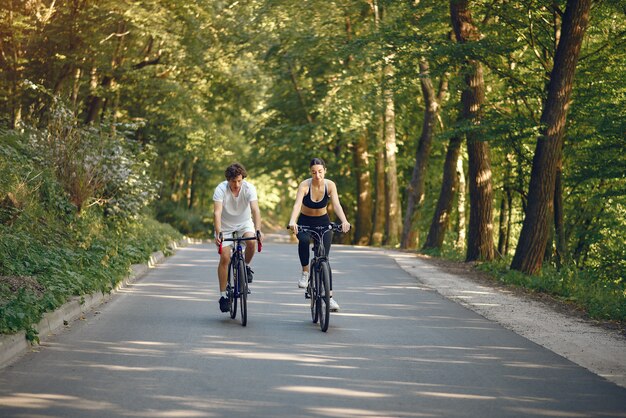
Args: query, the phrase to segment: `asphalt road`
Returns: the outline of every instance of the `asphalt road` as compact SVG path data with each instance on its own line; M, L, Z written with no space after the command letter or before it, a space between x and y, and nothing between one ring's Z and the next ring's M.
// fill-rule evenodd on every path
M626 390L533 343L426 288L380 251L334 245L331 254L335 292L342 311L331 315L329 332L323 333L310 321L309 307L296 283L299 271L295 244L267 244L252 264L256 273L249 301L248 327L219 312L216 271L218 257L214 245L194 245L184 248L93 313L47 341L36 353L30 353L0 372L0 417L512 417L516 416L561 417L626 416Z

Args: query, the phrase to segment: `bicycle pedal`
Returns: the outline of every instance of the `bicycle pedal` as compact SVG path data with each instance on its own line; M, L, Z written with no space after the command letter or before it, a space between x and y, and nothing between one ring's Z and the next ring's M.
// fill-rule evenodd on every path
M311 299L311 295L307 292L305 292L305 299Z

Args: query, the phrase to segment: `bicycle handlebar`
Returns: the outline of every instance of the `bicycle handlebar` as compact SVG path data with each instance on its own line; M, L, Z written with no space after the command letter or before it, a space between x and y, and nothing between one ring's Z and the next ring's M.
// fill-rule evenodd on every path
M220 242L218 252L221 255L222 251L223 242L227 241L236 242L244 241L257 240L257 248L258 252L262 252L262 243L260 239L260 235L261 235L260 231L256 230L256 236L252 237L247 237L227 238L223 238L223 233L220 232L219 236Z
M321 233L323 234L329 231L339 232L343 233L341 224L333 223L328 224L330 225L324 226L314 226L302 225L296 224L298 229L307 232ZM289 224L285 229L291 230Z

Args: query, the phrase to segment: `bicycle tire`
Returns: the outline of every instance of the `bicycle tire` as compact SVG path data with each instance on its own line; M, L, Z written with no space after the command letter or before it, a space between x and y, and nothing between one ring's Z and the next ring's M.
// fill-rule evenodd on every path
M236 276L234 271L235 267L232 261L229 263L228 274L228 279L227 286L228 290L229 308L230 315L231 319L235 319L237 312L237 296L238 286L236 282Z
M315 263L311 263L309 271L310 302L311 316L313 323L317 323L319 318L318 311L318 302L317 300L318 284L316 272L316 267Z
M325 261L320 262L318 297L318 305L320 329L325 333L328 329L330 317L330 265Z
M238 266L239 293L240 307L240 317L242 326L247 326L247 299L248 291L247 272L245 263L243 259L239 259Z

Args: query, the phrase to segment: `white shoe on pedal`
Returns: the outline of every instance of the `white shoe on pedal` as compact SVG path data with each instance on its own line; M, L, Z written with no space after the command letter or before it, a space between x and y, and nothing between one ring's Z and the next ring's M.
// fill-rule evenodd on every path
M302 274L299 280L298 281L298 287L301 288L307 288L308 284L309 276L309 272L302 272Z
M335 300L335 299L331 297L329 305L330 311L336 312L339 311L340 308L338 304Z

